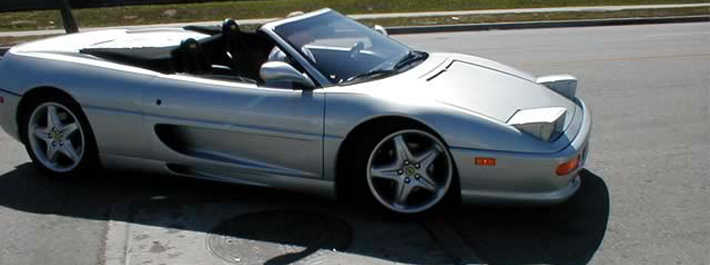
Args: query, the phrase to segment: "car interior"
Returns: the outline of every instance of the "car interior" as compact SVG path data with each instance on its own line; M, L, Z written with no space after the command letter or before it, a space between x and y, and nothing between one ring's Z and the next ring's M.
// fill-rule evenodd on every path
M258 84L265 84L258 74L262 64L267 61L269 53L275 45L273 41L263 33L241 31L238 24L233 19L226 19L221 26L188 26L183 29L202 33L210 36L197 40L193 38L183 39L179 46L159 47L124 48L82 48L81 53L88 54L111 61L152 70L166 74L185 74L207 78Z

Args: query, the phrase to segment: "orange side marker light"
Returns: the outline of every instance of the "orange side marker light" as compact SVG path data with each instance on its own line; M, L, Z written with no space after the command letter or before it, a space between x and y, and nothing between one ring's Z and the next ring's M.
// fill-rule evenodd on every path
M563 163L558 166L556 171L557 175L561 176L566 175L575 170L579 166L580 158L580 154L573 159L569 161Z
M475 161L475 165L482 166L495 166L496 164L496 159L494 158L487 158L481 157L477 157L473 160Z

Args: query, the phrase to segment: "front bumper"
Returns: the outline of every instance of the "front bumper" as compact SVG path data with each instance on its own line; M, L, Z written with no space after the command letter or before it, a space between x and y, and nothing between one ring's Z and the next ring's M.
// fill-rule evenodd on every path
M583 101L578 100L579 104L583 111L583 118L581 127L572 142L564 150L551 154L540 154L505 152L459 148L449 148L458 170L461 187L462 200L466 203L515 203L552 204L561 202L572 196L579 188L581 184L579 174L586 162L592 125L591 114ZM560 176L556 174L557 166L578 156L581 157L580 164L575 170L566 175ZM488 157L497 159L495 166L478 166L474 164L475 157Z
M15 139L19 141L18 127L17 123L16 114L17 108L21 98L20 96L5 90L0 89L0 97L4 98L0 104L0 126L4 131Z

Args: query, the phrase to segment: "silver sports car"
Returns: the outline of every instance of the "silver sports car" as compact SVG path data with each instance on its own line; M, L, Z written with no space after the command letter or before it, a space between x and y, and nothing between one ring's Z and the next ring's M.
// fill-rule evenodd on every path
M233 20L225 20L222 25L132 30L116 29L67 35L20 45L0 52L0 123L6 132L24 144L35 165L55 177L88 176L97 168L126 169L309 192L331 197L345 194L371 200L396 213L421 213L450 201L557 203L569 198L581 185L578 173L585 163L591 127L590 111L576 95L577 79L568 75L535 77L502 64L475 56L418 51L327 8L268 23L255 32L243 32Z

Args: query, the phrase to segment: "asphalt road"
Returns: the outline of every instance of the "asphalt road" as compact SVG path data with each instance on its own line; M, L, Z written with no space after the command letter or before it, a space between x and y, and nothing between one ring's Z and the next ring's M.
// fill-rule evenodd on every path
M356 259L344 264L357 264L364 259L419 264L464 261L474 255L486 264L710 264L710 46L710 23L656 25L474 32L395 36L400 40L415 47L430 50L466 53L489 58L523 69L537 75L567 73L575 75L580 81L579 94L593 111L594 124L591 152L580 193L567 203L551 208L517 208L467 207L431 220L406 220L384 216L365 207L350 206L344 211L338 204L296 194L197 181L118 172L98 173L95 180L67 183L43 178L30 163L21 145L0 132L0 264L104 264L109 220L125 222L144 231L163 229L168 233L193 232L200 234L210 232L210 220L236 209L305 204L339 215L353 223L353 247L343 250ZM182 248L184 252L171 254L172 264L187 264L190 246L173 243L172 247L165 247L157 240L142 253L136 249L136 258L125 264L140 264L140 258L163 251ZM367 224L367 231L359 230L358 225ZM389 248L373 247L384 242ZM399 234L385 233L405 229Z
M401 37L402 41L422 48L473 54L494 59L528 71L537 75L568 73L578 77L580 84L578 93L592 109L594 123L589 170L603 179L609 189L611 208L606 233L599 249L592 260L593 264L710 264L710 133L710 23L682 24L482 32L470 33L417 35Z

